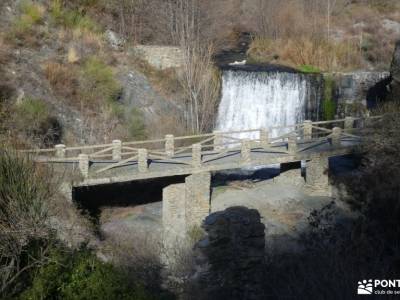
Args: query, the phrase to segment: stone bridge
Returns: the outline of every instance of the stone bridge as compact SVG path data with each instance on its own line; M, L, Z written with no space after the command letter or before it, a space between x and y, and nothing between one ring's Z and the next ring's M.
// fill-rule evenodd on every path
M189 229L200 224L210 211L210 190L211 172L215 171L253 167L302 161L306 161L306 186L319 194L329 194L328 167L329 157L349 154L356 151L364 133L381 120L380 116L364 118L347 118L338 120L314 122L306 121L301 124L285 127L266 128L226 132L215 132L206 134L178 137L169 134L162 139L142 141L126 142L115 140L110 144L69 147L58 145L51 149L39 149L22 151L32 155L37 162L61 166L71 182L68 191L71 195L72 187L83 187L179 175L189 175L184 183L166 187L163 192L163 215L164 229L175 232L170 236L177 237L183 228ZM283 133L279 136L273 138L269 133L277 129ZM253 138L242 138L248 136Z

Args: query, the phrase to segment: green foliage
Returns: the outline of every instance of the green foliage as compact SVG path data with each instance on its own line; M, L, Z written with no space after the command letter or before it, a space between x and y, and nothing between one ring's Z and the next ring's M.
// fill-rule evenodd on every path
M35 35L35 26L42 23L44 19L45 10L44 7L31 1L26 0L21 3L19 7L20 15L15 19L12 27L8 35L9 39L28 39Z
M146 129L142 112L138 109L137 108L133 108L130 114L127 118L128 127L128 131L129 137L133 138L137 140L142 140L146 138Z
M301 65L300 67L299 65L299 70L304 73L321 73L321 70L318 68L312 65Z
M84 30L95 31L95 32L100 31L99 25L93 20L88 16L81 11L77 9L69 9L64 7L61 0L53 0L51 6L50 13L51 19L56 25L63 26L67 28Z
M86 60L83 67L81 76L82 96L87 102L96 103L99 99L103 99L107 102L112 102L116 99L122 89L114 77L113 70L98 58L94 56Z
M329 75L324 77L324 88L323 103L322 107L324 120L330 120L334 119L336 112L336 103L333 99L333 95L334 87L335 83L333 78Z
M16 105L14 113L15 113L15 128L18 132L23 133L30 138L39 139L39 143L43 143L46 145L50 145L56 142L61 138L62 130L61 126L57 119L51 116L50 111L46 103L42 99L24 98L21 103Z
M23 126L34 128L38 128L49 116L49 110L46 103L40 99L28 98L24 98L21 103L16 106L16 110L17 118L20 122L20 127L25 127Z
M32 285L22 293L18 298L22 300L29 299L72 299L77 300L82 299L132 299L136 300L155 299L146 292L142 286L132 281L128 274L114 267L110 264L102 262L98 259L89 251L84 249L73 251L58 246L52 249L48 258L49 263L31 273Z

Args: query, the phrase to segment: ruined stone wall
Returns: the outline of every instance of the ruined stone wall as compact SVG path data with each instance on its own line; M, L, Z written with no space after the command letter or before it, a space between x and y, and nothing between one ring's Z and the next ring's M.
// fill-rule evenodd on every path
M167 46L150 46L141 45L134 47L133 52L138 56L147 61L153 67L161 70L169 68L177 68L182 66L183 55L181 50L179 47Z
M347 116L362 116L366 111L366 109L382 98L384 98L387 92L386 87L390 80L390 72L377 72L359 71L357 72L325 74L324 73L325 78L329 77L334 80L334 85L333 98L336 99L337 105L337 114L339 118Z

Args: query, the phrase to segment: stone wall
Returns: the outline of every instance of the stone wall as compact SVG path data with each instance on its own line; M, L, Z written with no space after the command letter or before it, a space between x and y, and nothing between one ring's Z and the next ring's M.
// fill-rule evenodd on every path
M134 47L133 52L138 56L145 60L152 66L156 68L161 70L169 68L177 68L182 66L183 55L181 50L179 47L167 46L150 46L141 45Z
M334 80L334 86L333 97L337 103L337 114L340 119L346 116L362 116L366 111L366 109L374 106L376 102L385 97L387 92L387 86L390 81L390 72L377 72L359 71L357 72L325 74L324 73L325 78L329 77Z

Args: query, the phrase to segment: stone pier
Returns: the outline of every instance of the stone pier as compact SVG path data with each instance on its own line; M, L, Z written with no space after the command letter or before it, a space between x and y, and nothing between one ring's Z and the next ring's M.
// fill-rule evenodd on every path
M171 185L163 189L163 201L162 216L163 230L164 260L166 264L170 264L176 262L176 256L178 251L191 246L190 233L193 229L200 228L202 221L210 214L210 194L211 174L207 172L190 175L186 178L185 183Z
M310 193L314 195L325 196L331 196L331 187L329 184L329 175L328 177L329 169L329 157L318 155L320 154L316 154L311 156L311 160L307 161L306 170L306 187Z

